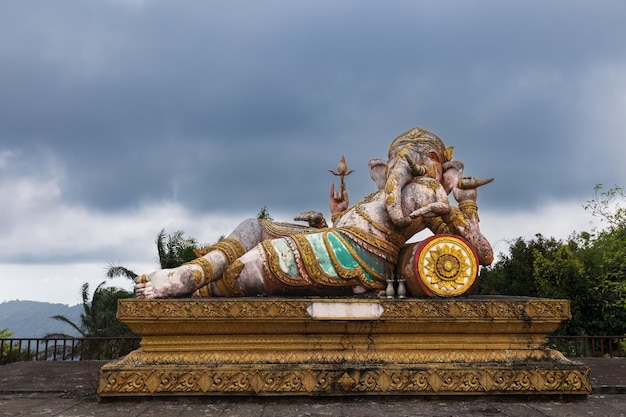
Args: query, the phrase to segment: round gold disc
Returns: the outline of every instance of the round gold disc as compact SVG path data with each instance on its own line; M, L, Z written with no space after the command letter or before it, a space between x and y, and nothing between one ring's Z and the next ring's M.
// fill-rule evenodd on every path
M474 251L464 238L457 236L444 234L432 236L424 241L416 253L416 266L419 278L419 284L428 295L433 296L449 297L461 295L472 288L478 274L478 260Z

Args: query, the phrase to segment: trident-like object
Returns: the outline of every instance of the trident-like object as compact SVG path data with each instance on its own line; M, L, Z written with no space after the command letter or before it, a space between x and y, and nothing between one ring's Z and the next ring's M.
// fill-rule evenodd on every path
M337 173L332 170L328 170L334 175L340 177L341 193L341 199L338 201L343 201L343 196L346 190L345 182L344 181L344 177L351 174L354 170L349 171L344 156L342 155L339 163Z

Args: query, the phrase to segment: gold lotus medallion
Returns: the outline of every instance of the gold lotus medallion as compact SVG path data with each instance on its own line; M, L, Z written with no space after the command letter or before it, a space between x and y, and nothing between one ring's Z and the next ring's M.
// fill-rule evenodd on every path
M417 267L420 279L420 283L427 294L445 297L449 297L461 295L472 288L478 274L478 265L477 256L465 240L456 236L448 235L436 235L426 240L420 249Z

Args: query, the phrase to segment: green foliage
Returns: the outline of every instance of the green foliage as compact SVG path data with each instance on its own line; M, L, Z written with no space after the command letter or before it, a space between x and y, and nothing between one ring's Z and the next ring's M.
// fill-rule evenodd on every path
M509 246L509 255L501 255L501 259L493 265L482 270L475 293L480 294L520 295L529 296L539 296L539 289L533 274L533 264L537 254L547 254L555 251L561 243L553 238L547 239L538 233L533 240L526 241L520 237Z
M115 337L134 336L130 329L116 318L117 306L118 299L131 298L133 294L120 288L114 287L104 287L105 282L102 282L95 290L91 300L89 300L89 287L88 283L83 284L81 291L83 310L80 323L75 323L62 315L53 316L52 318L64 322L79 332L82 337ZM71 337L66 334L60 334L56 333L47 335L44 337Z
M34 360L36 355L35 352L26 348L19 349L17 342L13 342L12 344L4 343L2 351L0 355L0 365L2 365L19 361L25 361Z
M616 227L623 227L626 223L626 210L623 206L626 201L626 191L623 187L615 186L606 191L602 191L604 187L602 184L598 184L594 187L595 193L595 198L586 202L584 209L607 223L611 226Z
M22 348L21 351L17 342L10 343L6 340L2 345L2 350L0 353L0 365L15 362L19 360L30 360L34 358L35 353L27 348ZM0 339L7 339L11 338L14 334L7 329L9 328L0 329Z
M107 278L124 277L134 281L137 276L135 272L123 266L114 264L110 264L107 269L106 276Z
M602 324L602 320L597 321L599 317L598 298L593 277L587 276L585 265L576 255L570 245L562 244L557 250L547 256L537 252L533 265L534 275L541 297L570 300L570 307L572 314L572 319L560 328L560 333L574 335L584 334L588 331L595 335L598 331Z
M266 206L263 206L257 215L258 220L259 219L263 219L271 221L273 221L273 219L270 215L268 210Z
M3 343L2 350L0 353L0 364L4 364L9 362L9 354L10 348L9 343ZM4 339L9 338L14 334L10 332L8 328L5 328L0 330L0 339Z
M81 320L87 330L89 336L107 337L116 336L129 336L133 334L128 327L116 318L118 300L134 297L133 294L123 289L115 287L103 287L104 281L95 290L90 304L88 309L85 309L85 314L81 316Z
M559 328L559 333L571 335L622 335L626 333L626 213L621 205L625 199L624 188L618 187L601 193L602 185L595 187L596 198L587 202L585 209L609 224L608 228L592 233L585 232L574 234L564 241L544 238L540 233L530 240L519 238L510 245L509 254L501 255L496 264L482 270L475 294L496 294L569 299L573 319Z
M604 325L604 335L621 335L626 333L626 282L620 282L604 281L597 288L598 293L597 295L600 300L601 315Z
M158 234L156 242L160 265L161 269L178 267L184 263L197 258L197 256L194 251L198 248L198 244L194 238L184 238L184 231L177 231L172 234L166 235L164 229Z
M577 259L568 245L561 245L554 251L546 255L535 249L533 267L533 275L538 289L538 293L549 298L565 298L572 289L586 291L590 291L590 283L586 281L584 275L585 273L584 266L581 261Z

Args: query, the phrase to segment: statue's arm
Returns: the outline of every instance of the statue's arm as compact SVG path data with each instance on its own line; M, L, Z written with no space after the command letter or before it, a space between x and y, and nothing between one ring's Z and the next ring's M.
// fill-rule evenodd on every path
M493 250L489 242L480 231L478 209L476 202L477 196L477 192L476 188L465 189L455 188L453 192L454 197L458 203L459 215L462 215L462 221L451 221L452 232L463 237L474 247L481 265L490 265L493 261L494 257Z
M344 212L349 207L349 197L346 190L340 191L335 190L334 184L331 184L329 203L329 206L333 220ZM319 228L329 227L322 213L318 211L306 211L293 218L297 221L306 221L310 227Z
M322 213L318 211L306 211L299 214L298 216L294 217L294 221L306 221L310 227L319 228L323 228L328 227L327 223Z

